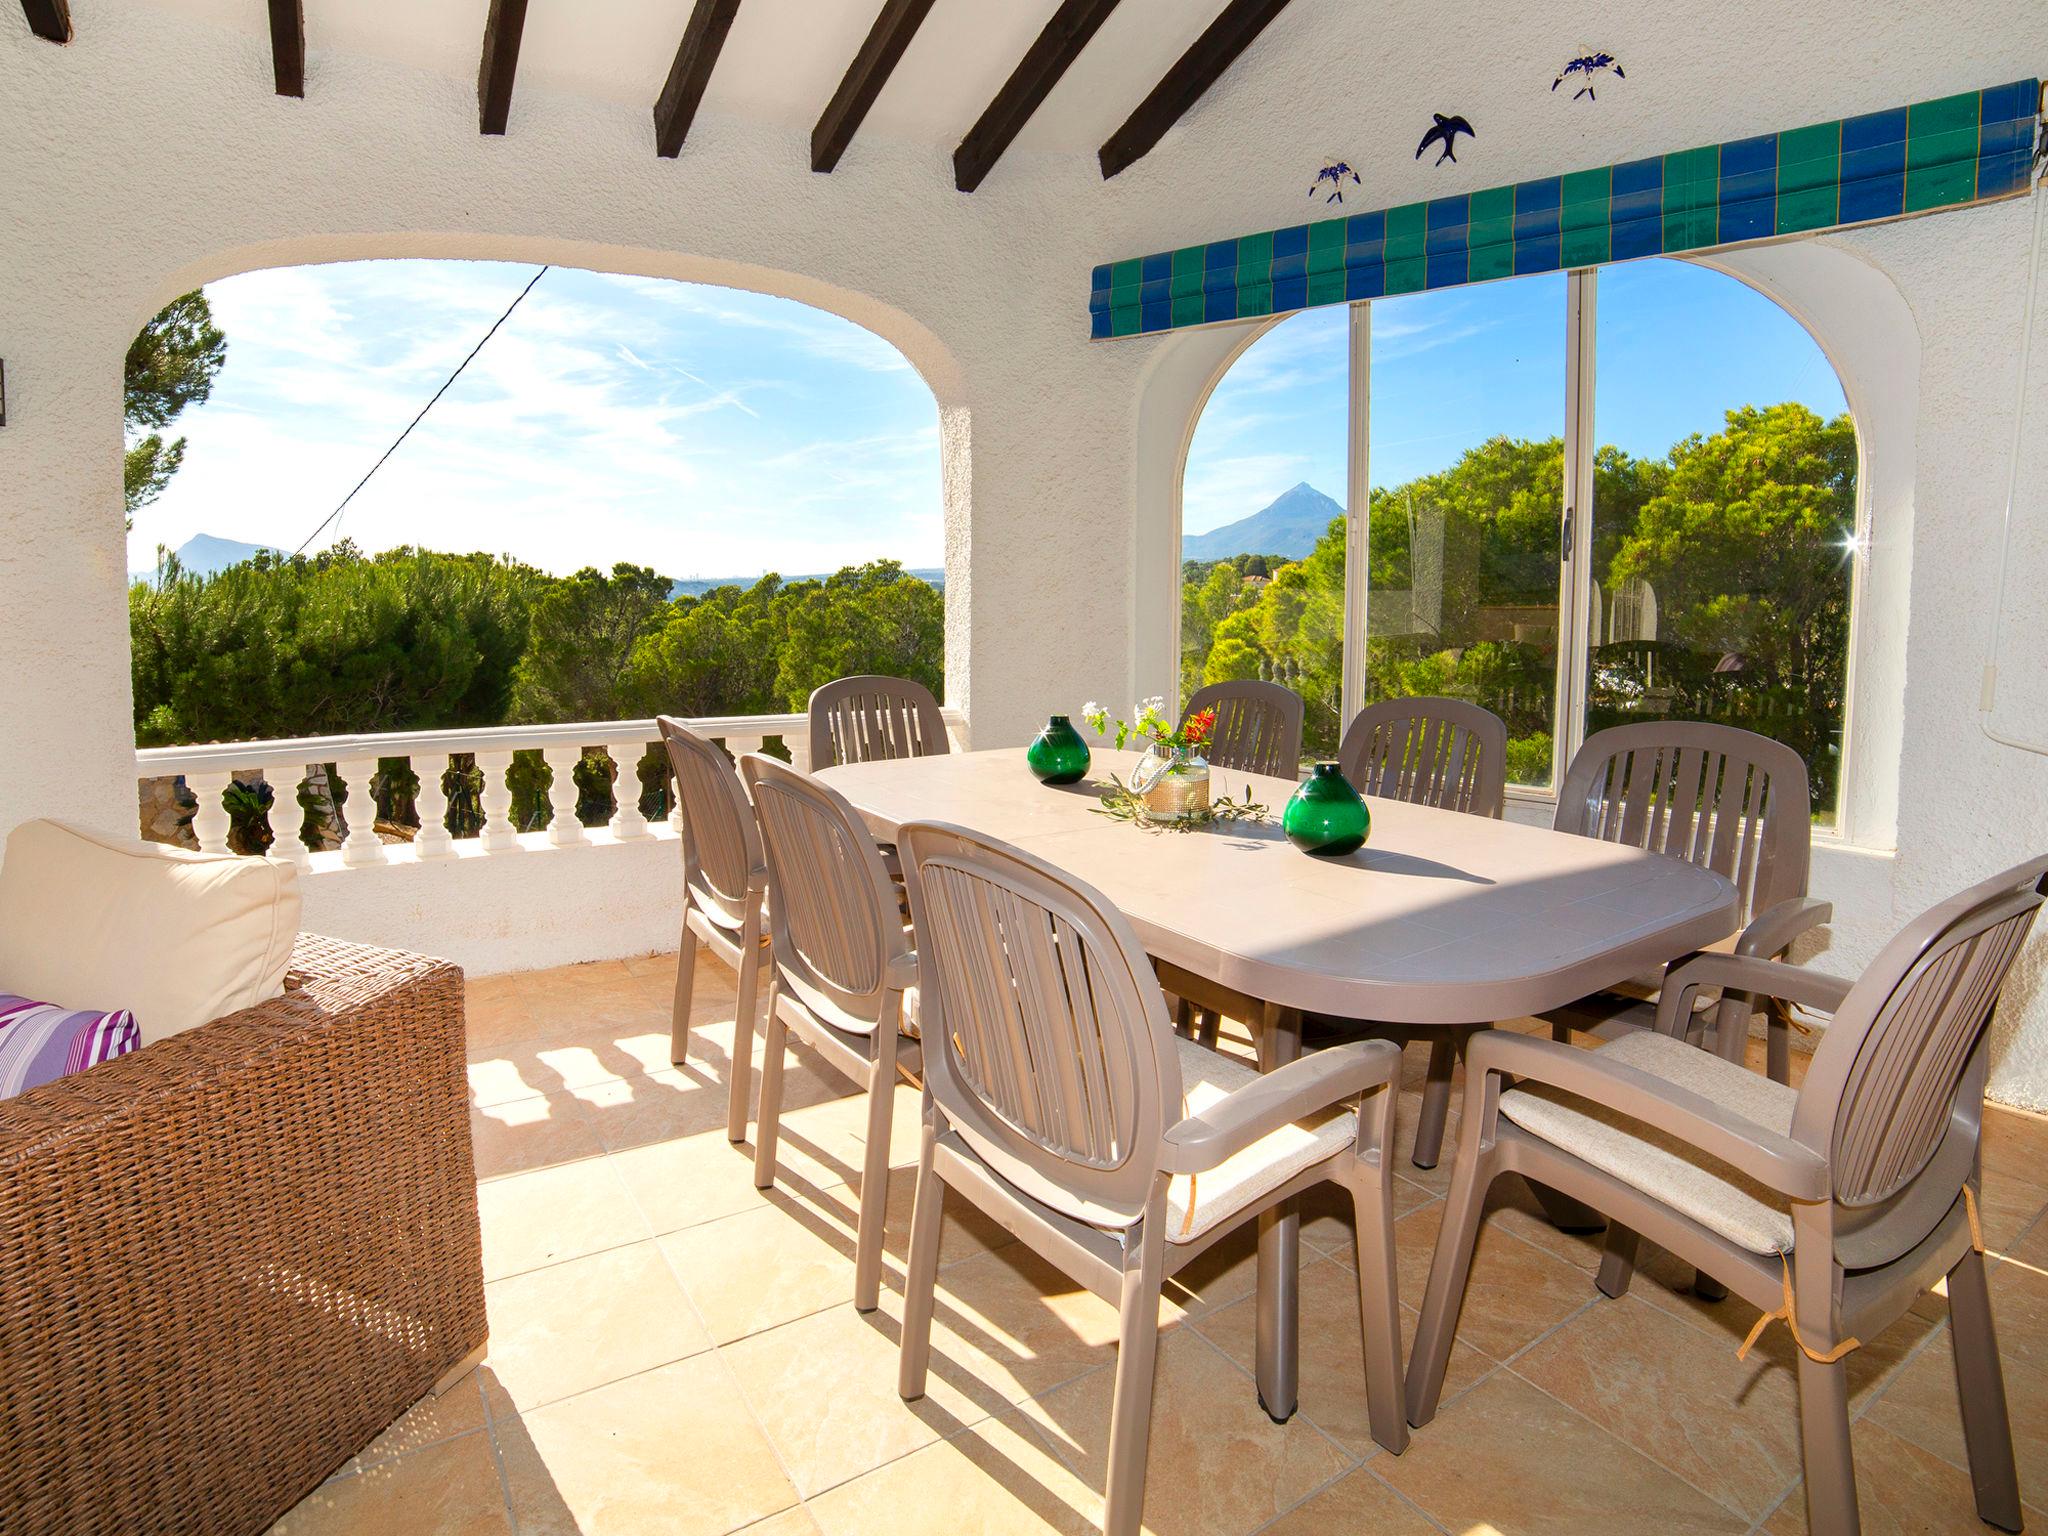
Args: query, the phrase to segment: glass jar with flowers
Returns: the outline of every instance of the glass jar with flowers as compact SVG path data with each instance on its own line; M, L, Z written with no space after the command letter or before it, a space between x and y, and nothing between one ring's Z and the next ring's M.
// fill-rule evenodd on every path
M1091 701L1083 707L1082 718L1098 734L1111 738L1119 751L1135 739L1144 742L1144 754L1132 773L1128 789L1147 819L1159 822L1175 822L1206 818L1210 808L1210 769L1201 752L1210 739L1216 721L1213 708L1190 716L1176 725L1165 714L1165 698L1156 695L1135 705L1133 720L1112 719L1105 707Z

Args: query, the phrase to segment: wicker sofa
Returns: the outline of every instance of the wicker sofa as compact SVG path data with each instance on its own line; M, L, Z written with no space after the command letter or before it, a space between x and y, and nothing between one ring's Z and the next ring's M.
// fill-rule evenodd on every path
M462 975L454 965L420 956L301 936L282 996L0 1103L0 1525L6 1531L247 1533L262 1530L482 1347L486 1332L479 1231L465 1085Z

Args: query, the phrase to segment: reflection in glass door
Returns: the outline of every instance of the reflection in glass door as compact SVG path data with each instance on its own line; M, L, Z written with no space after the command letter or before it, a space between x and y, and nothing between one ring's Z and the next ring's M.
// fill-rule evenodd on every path
M1591 581L1585 597L1587 732L1634 719L1704 720L1737 725L1792 745L1806 761L1817 822L1832 822L1839 790L1857 505L1857 443L1838 378L1813 338L1776 304L1732 277L1687 262L1660 259L1603 269L1599 276Z
M1411 695L1447 695L1480 704L1508 723L1508 782L1537 788L1551 784L1556 729L1567 365L1567 278L1545 275L1375 301L1371 311L1369 556L1364 685L1366 702Z

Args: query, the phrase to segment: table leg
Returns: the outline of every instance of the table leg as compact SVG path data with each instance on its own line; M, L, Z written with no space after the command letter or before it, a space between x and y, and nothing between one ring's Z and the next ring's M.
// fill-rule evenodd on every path
M1432 1040L1411 1159L1417 1168L1433 1169L1439 1160L1456 1065L1457 1041L1451 1030L1442 1030Z
M1300 1216L1292 1199L1259 1217L1255 1372L1261 1405L1275 1422L1284 1423L1294 1415L1298 1401ZM1257 1035L1260 1071L1273 1071L1299 1058L1301 1046L1301 1017L1297 1010L1262 1003Z

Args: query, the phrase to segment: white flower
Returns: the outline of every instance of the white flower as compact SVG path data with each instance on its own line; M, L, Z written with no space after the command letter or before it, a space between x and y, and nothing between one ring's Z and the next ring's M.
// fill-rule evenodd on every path
M1090 700L1083 705L1081 713L1084 719L1089 719L1107 714L1105 708L1096 701Z

